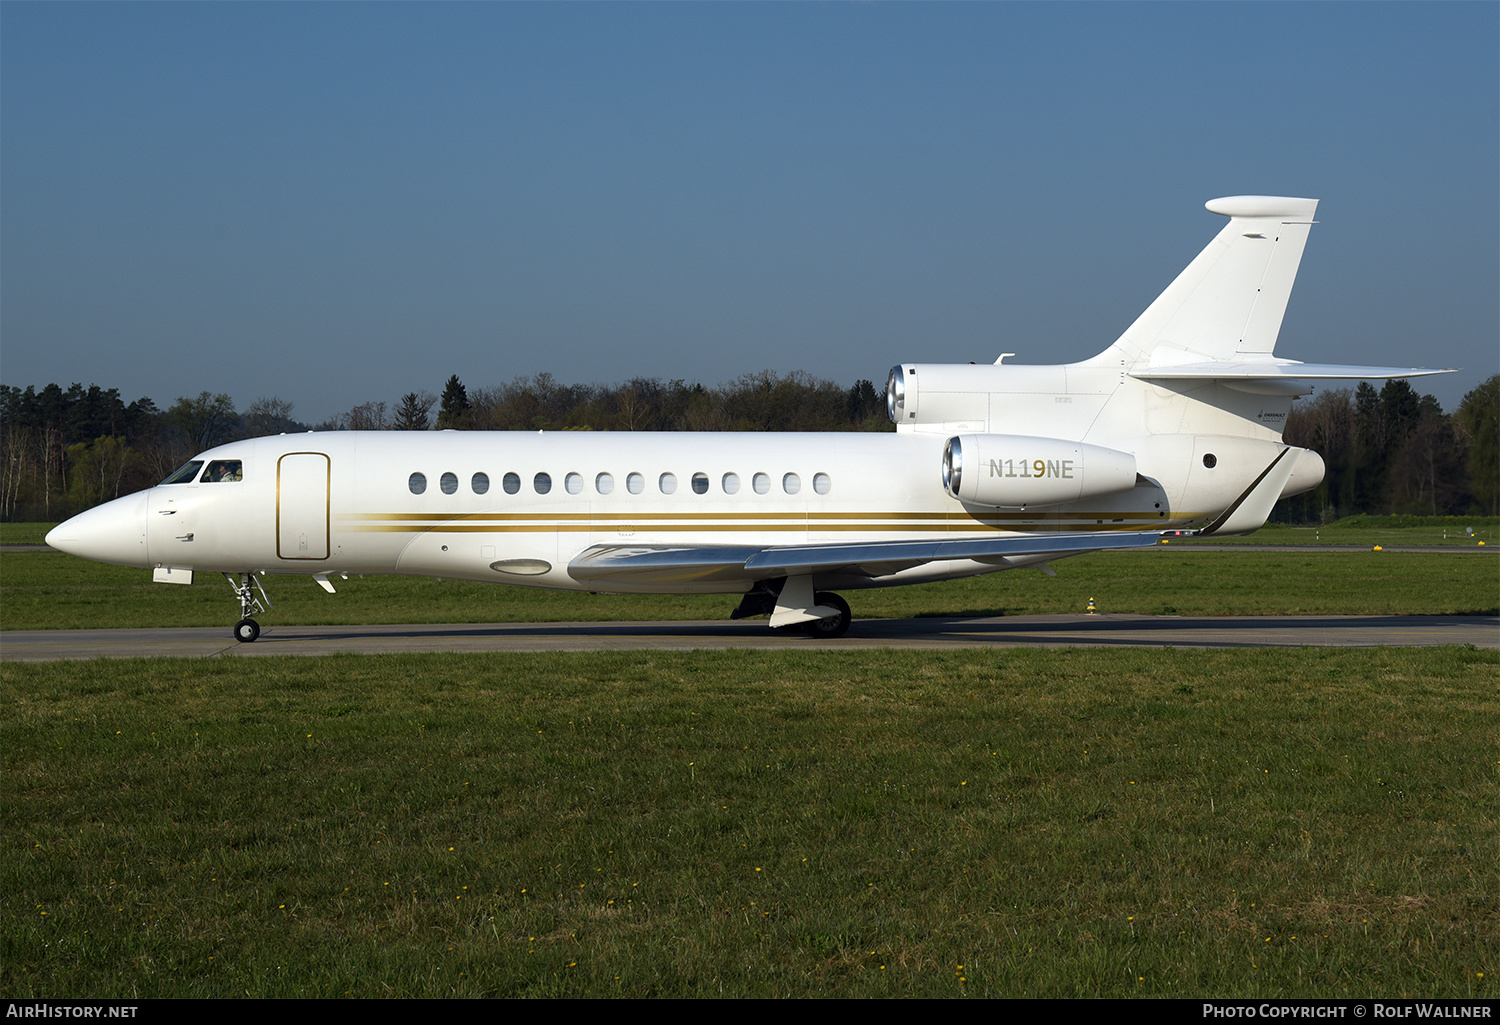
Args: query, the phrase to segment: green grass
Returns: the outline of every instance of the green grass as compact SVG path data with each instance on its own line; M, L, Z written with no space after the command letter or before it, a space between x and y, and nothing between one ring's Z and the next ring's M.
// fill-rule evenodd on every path
M1500 656L1455 649L782 653L632 653L101 661L1 666L0 987L8 997L419 996L975 996L1496 997L1500 927L1496 877Z
M1083 612L1090 598L1106 613L1209 615L1256 614L1493 614L1500 610L1500 550L1492 554L1235 552L1166 549L1099 553L1057 561L1053 579L1031 568L946 583L844 593L858 619ZM276 608L261 618L263 624L339 624L673 620L726 619L737 602L735 596L614 596L407 577L334 578L339 593L329 596L306 577L270 577L264 582ZM0 552L0 627L7 629L86 628L161 626L225 626L237 619L238 607L221 575L199 574L191 586L152 584L148 571L100 565L55 552Z
M10 998L251 996L959 996L1496 997L1500 904L1496 883L1500 656L1463 649L1247 651L1020 651L1005 652L687 653L138 660L0 666L0 987ZM1079 612L1092 596L1102 611L1182 614L1483 612L1500 607L1500 554L1246 553L1172 549L1062 559L1055 579L1027 570L935 585L848 593L858 617ZM349 579L330 597L307 579L271 577L271 624L725 618L731 597L601 596L410 578ZM191 587L151 585L148 574L48 553L0 553L0 627L224 625L235 615L227 584L206 575Z
M0 522L0 544L43 544L47 533L57 524L53 522L40 523L28 522L17 523Z

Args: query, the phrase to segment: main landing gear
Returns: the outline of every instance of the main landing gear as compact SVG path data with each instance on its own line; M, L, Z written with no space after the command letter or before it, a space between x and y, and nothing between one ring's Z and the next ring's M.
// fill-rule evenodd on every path
M842 636L847 632L852 621L852 613L849 604L837 594L830 592L817 592L814 599L817 605L837 610L838 615L803 623L800 627L807 636L817 639L834 639Z
M257 577L252 573L242 573L237 577L227 572L223 574L234 590L240 604L242 618L233 629L235 639L243 644L255 641L260 634L260 626L251 616L263 613L273 607Z
M785 580L762 581L744 596L739 606L731 614L731 620L763 615L772 616L772 629L784 632L800 632L815 639L837 639L847 632L853 619L849 604L834 592L813 592L809 581L805 578L791 589ZM816 619L806 619L804 611L812 607L835 611L834 615ZM791 622L776 622L785 612L792 612Z

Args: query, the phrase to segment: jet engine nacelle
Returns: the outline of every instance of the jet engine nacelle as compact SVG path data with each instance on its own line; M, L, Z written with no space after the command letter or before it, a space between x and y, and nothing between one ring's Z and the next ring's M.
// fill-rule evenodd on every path
M947 494L964 502L995 507L1020 508L1066 504L1132 489L1136 482L1136 461L1134 455L1098 446L1052 438L989 434L974 434L952 437L945 443L942 461L942 478Z
M1012 406L1018 396L1038 399L1048 406L1054 404L1054 396L1068 394L1067 367L1061 366L946 364L901 364L892 368L888 376L886 391L888 417L902 428L938 424L987 423L995 415L991 405L996 401Z

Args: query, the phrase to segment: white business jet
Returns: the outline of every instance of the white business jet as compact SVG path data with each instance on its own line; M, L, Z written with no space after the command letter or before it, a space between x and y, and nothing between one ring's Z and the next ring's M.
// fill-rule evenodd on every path
M266 574L307 575L332 593L331 576L378 573L418 575L590 591L742 594L735 618L769 613L772 628L797 627L816 637L839 637L850 627L850 606L834 592L942 580L1046 563L1085 551L1151 546L1169 532L1240 535L1261 527L1277 499L1316 487L1325 473L1320 455L1280 441L1291 402L1319 381L1409 377L1446 371L1305 364L1272 355L1318 201L1248 195L1210 201L1207 210L1230 218L1226 226L1117 341L1091 360L1062 365L985 365L902 364L890 370L886 398L896 434L389 432L306 433L238 441L199 454L157 487L87 510L48 533L49 545L84 558L152 569L157 582L190 583L194 573L224 573L241 605L235 638L254 642L269 602L258 578Z

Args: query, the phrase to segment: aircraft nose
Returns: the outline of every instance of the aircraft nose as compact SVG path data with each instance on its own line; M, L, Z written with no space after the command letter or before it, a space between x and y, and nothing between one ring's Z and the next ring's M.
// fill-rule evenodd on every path
M46 543L53 548L82 558L121 565L148 567L146 539L147 513L147 492L142 491L89 509L55 527L46 536Z

